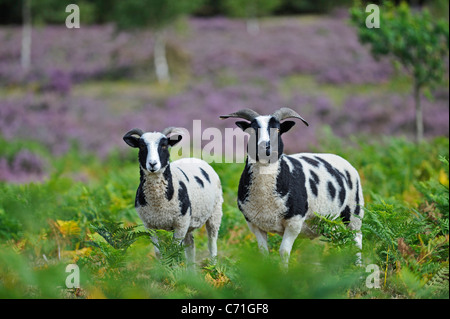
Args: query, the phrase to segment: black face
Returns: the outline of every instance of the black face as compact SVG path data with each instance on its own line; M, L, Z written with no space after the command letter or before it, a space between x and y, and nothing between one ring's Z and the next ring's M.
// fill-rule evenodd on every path
M139 138L138 142L138 146L139 150L138 157L140 165L144 168L146 168L148 153L148 149L146 144L144 140L140 138Z
M169 159L170 155L169 150L169 139L167 138L162 138L159 143L158 146L158 153L161 166L161 168L162 168L166 167L169 163Z
M289 130L296 124L292 121L286 121L281 123L273 117L269 116L260 116L249 122L239 121L235 124L245 132L250 134L250 136L247 148L248 154L250 158L258 162L269 163L273 163L277 161L283 153L284 146L281 137L281 135Z
M169 159L170 155L169 151L169 147L174 145L181 141L182 137L181 135L176 135L169 138L160 133L146 133L141 136L136 136L136 134L126 134L124 137L125 142L132 147L138 148L139 152L138 156L139 162L142 168L150 172L155 173L166 167L169 163Z
M150 146L146 143L144 139L140 138L138 144L139 152L138 156L140 165L144 168L148 169L150 171L155 171L159 168L165 168L169 162L170 153L169 152L169 140L166 138L162 138L157 145L157 157L153 156L148 157L149 151Z

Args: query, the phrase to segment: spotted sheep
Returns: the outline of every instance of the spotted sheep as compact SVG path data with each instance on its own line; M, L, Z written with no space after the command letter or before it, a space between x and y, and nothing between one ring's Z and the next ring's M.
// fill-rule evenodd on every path
M295 125L294 121L282 121L288 118L300 119L308 127L308 123L298 113L289 108L281 108L272 114L263 116L250 109L243 109L231 114L219 116L223 119L232 118L241 118L248 121L237 121L236 125L250 135L248 143L246 164L238 185L238 206L244 216L251 231L255 234L259 248L264 253L268 253L267 232L283 235L280 251L283 264L287 268L293 244L300 233L312 238L317 235L315 229L304 222L319 215L331 218L341 218L356 234L354 239L358 248L362 248L361 224L364 212L362 208L364 204L360 178L356 169L342 157L333 154L303 153L289 155L283 154L283 143L281 136ZM360 251L356 263L360 263Z
M140 129L133 129L126 133L123 138L128 145L139 150L138 156L140 169L140 183L136 193L135 202L135 208L145 227L149 229L161 229L174 232L174 240L184 244L187 263L192 266L195 262L195 251L194 238L192 232L205 224L208 237L208 246L211 259L214 263L217 255L217 240L222 214L222 189L220 180L214 169L203 160L192 158L185 158L169 163L169 147L176 145L182 138L176 128L170 127L160 132L144 132ZM159 239L153 235L152 240L156 245ZM155 244L155 253L160 258L160 253Z

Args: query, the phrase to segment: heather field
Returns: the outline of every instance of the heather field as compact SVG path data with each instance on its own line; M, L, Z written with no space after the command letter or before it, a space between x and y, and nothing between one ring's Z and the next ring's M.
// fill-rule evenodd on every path
M79 29L68 29L62 26L42 26L33 29L31 68L25 73L20 66L21 28L10 26L0 26L0 298L448 298L449 201L449 90L448 83L423 97L425 140L417 145L414 141L414 108L410 78L388 59L374 60L367 47L362 46L345 12L324 16L274 17L262 19L258 35L248 34L244 20L224 18L186 18L171 26L167 33L167 54L171 75L171 83L158 84L153 69L153 33L147 30L117 31L113 25L83 26ZM366 205L363 226L363 267L353 264L354 249L350 232L340 221L320 220L316 222L324 235L314 240L300 238L295 242L289 272L281 272L278 253L281 236L269 235L270 256L265 259L257 253L257 244L236 204L238 183L243 163L221 163L222 157L212 164L221 178L224 192L223 218L218 241L219 256L217 264L212 266L207 258L206 230L196 231L197 271L188 270L179 247L172 243L170 233L161 231L163 259L156 259L147 233L134 210L134 197L139 181L137 154L123 142L122 135L133 127L159 131L168 126L184 126L197 141L205 128L234 128L234 121L220 121L219 116L247 106L267 115L282 106L292 107L310 123L309 128L299 124L283 137L286 153L309 151L336 153L348 159L360 172ZM68 264L77 264L80 270L80 288L66 288L66 269ZM224 145L223 158L230 158L232 148ZM370 279L375 266L379 270L378 281ZM201 129L195 129L193 120L201 120ZM204 137L201 146L210 141Z

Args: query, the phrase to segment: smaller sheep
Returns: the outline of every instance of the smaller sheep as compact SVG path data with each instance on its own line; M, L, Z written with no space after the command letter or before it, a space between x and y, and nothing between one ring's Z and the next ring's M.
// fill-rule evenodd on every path
M161 229L174 232L174 238L184 244L187 263L191 265L195 264L195 246L192 231L206 224L206 229L208 237L208 244L211 260L215 261L217 254L217 240L222 214L222 189L219 177L210 165L203 160L191 158L179 159L169 164L169 148L180 142L182 138L172 126L160 132L149 132L145 133L139 129L133 129L126 133L123 138L128 145L134 148L139 148L140 183L136 193L135 208L146 228L151 229ZM159 257L159 251L155 245L155 253ZM154 243L158 242L158 238L152 237Z

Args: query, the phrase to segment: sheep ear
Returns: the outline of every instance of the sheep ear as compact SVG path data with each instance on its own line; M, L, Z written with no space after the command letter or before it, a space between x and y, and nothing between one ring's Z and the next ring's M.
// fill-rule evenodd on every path
M134 148L137 148L139 145L139 140L143 133L143 131L139 129L132 129L123 136L123 140L130 146Z
M173 146L180 142L182 140L182 136L180 135L171 135L168 139L168 144L171 146Z
M251 125L250 123L243 121L238 121L234 123L245 132Z
M296 123L293 121L286 121L280 124L280 134L282 134L289 131Z

